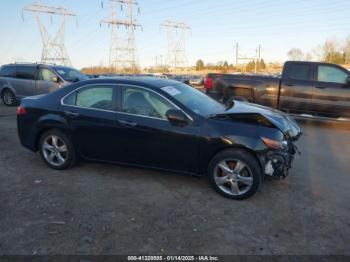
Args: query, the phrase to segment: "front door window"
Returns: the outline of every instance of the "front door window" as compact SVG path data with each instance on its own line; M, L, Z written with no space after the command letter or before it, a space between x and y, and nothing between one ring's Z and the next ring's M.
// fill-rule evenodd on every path
M145 89L130 87L124 89L122 103L122 111L125 113L149 117L162 119L166 119L166 112L171 109L176 109L172 104L165 99L159 95L151 91Z
M318 65L318 73L317 80L320 82L324 82L342 84L346 84L347 82L347 80L348 74L341 70L335 67L331 66L324 65L320 65L319 67Z

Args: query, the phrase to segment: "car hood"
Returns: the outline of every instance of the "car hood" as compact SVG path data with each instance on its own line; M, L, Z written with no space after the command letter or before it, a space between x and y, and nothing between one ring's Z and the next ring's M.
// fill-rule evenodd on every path
M234 101L234 106L224 112L216 115L219 116L229 116L233 120L237 119L242 120L246 120L251 122L253 120L257 122L261 123L257 117L258 116L262 117L286 135L286 137L295 140L299 138L302 132L296 121L286 114L278 110L255 104L244 102L238 101Z

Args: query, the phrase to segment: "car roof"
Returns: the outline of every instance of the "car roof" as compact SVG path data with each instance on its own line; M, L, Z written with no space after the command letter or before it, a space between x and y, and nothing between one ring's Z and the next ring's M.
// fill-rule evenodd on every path
M19 66L23 67L21 66L35 67L39 67L39 66L52 68L53 67L57 67L56 65L50 64L34 63L13 63L9 64L5 64L2 66L6 67L4 66L13 67Z
M177 81L168 79L163 79L152 77L129 76L115 76L117 77L104 78L100 78L92 79L81 82L85 85L96 84L118 84L135 85L146 86L150 87L159 88L167 86L173 86L182 83Z

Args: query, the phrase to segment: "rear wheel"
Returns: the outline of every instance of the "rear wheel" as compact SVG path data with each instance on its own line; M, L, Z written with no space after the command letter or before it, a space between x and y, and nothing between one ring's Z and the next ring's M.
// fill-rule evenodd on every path
M63 170L71 167L75 164L76 160L76 154L72 144L68 137L62 132L58 130L49 130L42 135L40 139L39 144L40 154L45 163L51 168L59 170Z
M226 93L224 97L223 101L225 104L231 101L232 100L234 100L246 102L250 102L254 101L254 96L251 90L242 88L232 88L227 90L226 89Z
M3 103L7 106L14 106L18 104L18 102L13 92L9 89L5 89L2 93L2 99Z
M260 167L255 157L245 150L239 149L229 149L217 154L210 163L208 171L209 173L209 180L212 185L218 192L226 197L237 200L243 200L255 194L259 187L261 182L261 174Z

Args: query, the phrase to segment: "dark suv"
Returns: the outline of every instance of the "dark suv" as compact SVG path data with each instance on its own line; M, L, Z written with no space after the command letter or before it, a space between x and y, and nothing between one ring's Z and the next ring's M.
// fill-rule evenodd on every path
M1 67L0 72L0 95L5 105L10 106L16 105L21 98L29 96L45 94L50 93L73 82L90 79L85 75L75 69L67 67L53 65L37 64L9 64Z

